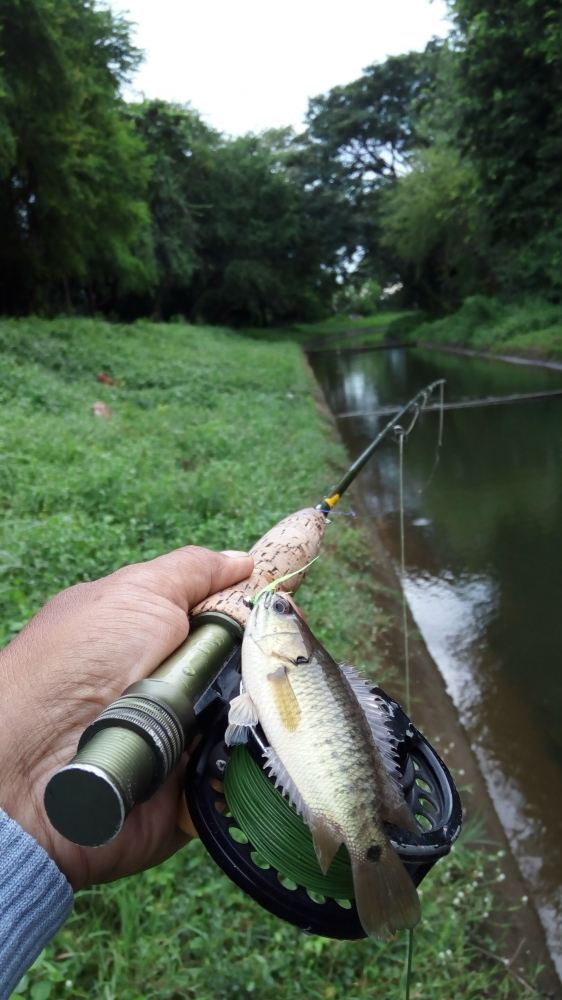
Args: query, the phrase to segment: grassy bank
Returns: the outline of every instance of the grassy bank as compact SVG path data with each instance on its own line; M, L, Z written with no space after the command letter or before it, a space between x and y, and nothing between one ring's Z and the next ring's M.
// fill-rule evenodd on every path
M408 333L420 323L420 315L411 310L405 311L381 310L375 314L367 316L355 316L335 315L314 323L297 323L287 327L245 329L243 335L268 343L290 340L308 349L321 349L325 346L331 348L351 346L381 346L390 342L400 342L406 339Z
M550 304L539 300L507 305L497 299L475 296L466 300L457 312L438 321L428 322L418 326L413 335L417 341L454 347L459 347L505 355L511 355L562 362L562 306Z
M67 319L47 323L36 320L0 323L0 346L3 354L0 434L4 456L0 484L2 510L0 595L2 638L5 642L49 595L68 584L106 573L128 561L147 558L186 542L243 549L289 511L316 501L343 467L346 459L328 418L318 410L313 382L296 344L249 341L226 330L144 324L127 327ZM400 998L405 942L334 942L306 936L262 912L218 871L199 844L193 844L157 870L80 894L73 917L20 985L18 996L36 1000L59 998L236 1000L250 995L292 1000L297 993L312 1000ZM536 969L511 970L504 965L500 932L510 916L499 910L494 893L503 874L501 857L472 830L423 883L423 921L417 933L412 998L435 1000L532 997ZM336 657L353 661L392 690L395 679L382 676L375 642L383 642L388 623L377 605L376 569L360 522L335 517L321 560L313 567L299 598L312 626ZM95 401L110 407L111 420L93 415ZM116 384L97 381L102 372Z
M473 350L481 352L551 361L562 362L562 307L538 300L517 304L506 304L497 299L478 295L467 299L456 312L437 320L430 320L415 312L379 312L369 317L335 317L321 323L298 326L292 329L296 340L313 346L324 341L327 346L382 346L391 342L415 341L421 344Z

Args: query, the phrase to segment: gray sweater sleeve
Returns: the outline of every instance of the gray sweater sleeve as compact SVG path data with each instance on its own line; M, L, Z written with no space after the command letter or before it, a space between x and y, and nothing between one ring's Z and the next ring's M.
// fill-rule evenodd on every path
M69 883L41 846L13 820L0 809L0 1000L6 1000L40 952L69 916L73 905L73 894Z

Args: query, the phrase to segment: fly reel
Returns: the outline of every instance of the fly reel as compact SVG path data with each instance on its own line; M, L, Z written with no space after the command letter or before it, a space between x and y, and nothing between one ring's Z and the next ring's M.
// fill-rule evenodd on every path
M341 846L325 876L319 868L309 830L263 769L263 754L268 742L258 726L246 746L227 748L224 743L230 699L239 692L239 649L208 693L200 721L204 737L189 762L186 778L186 801L192 819L202 842L218 865L243 890L267 910L307 932L337 939L365 938L354 903L351 865L345 848ZM399 705L378 687L373 687L388 713L389 726L398 757L403 792L418 826L417 835L386 823L387 835L417 887L438 859L447 854L460 831L462 820L461 802L450 773L423 735L417 731Z

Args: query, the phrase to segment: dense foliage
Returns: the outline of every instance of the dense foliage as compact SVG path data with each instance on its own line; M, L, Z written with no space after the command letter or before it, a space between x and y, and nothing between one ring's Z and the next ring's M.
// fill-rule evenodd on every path
M257 325L316 318L336 307L367 313L379 302L381 289L396 286L404 303L436 313L456 308L469 295L542 296L556 302L562 293L562 196L557 172L562 150L562 20L556 0L497 0L484 6L476 0L450 0L451 30L448 40L432 40L423 52L409 52L369 66L359 78L311 99L303 133L279 130L232 139L207 126L193 108L155 101L127 105L120 91L141 58L130 42L129 25L95 0L2 0L0 18L0 311L18 313L72 309L132 318L142 315L166 318L179 314L195 319Z
M0 308L4 311L70 304L71 295L107 295L109 290L143 285L152 280L150 257L140 251L149 217L146 202L148 167L141 141L125 115L118 93L120 82L137 63L137 54L129 43L127 26L87 0L8 0L0 5L0 42L2 85L0 96L0 264L1 271Z

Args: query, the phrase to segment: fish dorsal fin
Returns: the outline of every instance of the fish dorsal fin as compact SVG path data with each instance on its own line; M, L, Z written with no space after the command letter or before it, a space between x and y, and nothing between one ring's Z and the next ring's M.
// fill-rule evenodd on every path
M382 699L376 694L372 692L369 683L360 676L353 667L347 664L341 664L340 669L364 713L385 770L385 780L381 790L382 796L381 811L384 819L413 833L419 832L410 810L405 800L400 780L400 770L398 766L394 739L389 726L387 713Z
M371 685L358 674L354 668L347 664L341 664L340 669L365 715L386 770L393 779L399 781L400 774L397 762L397 755L388 722L388 717L381 698L371 691Z
M272 747L268 747L264 750L264 754L265 759L264 768L270 776L275 778L275 787L281 790L293 807L302 818L307 825L310 825L311 819L311 813L309 809L306 805L296 785L279 757Z

